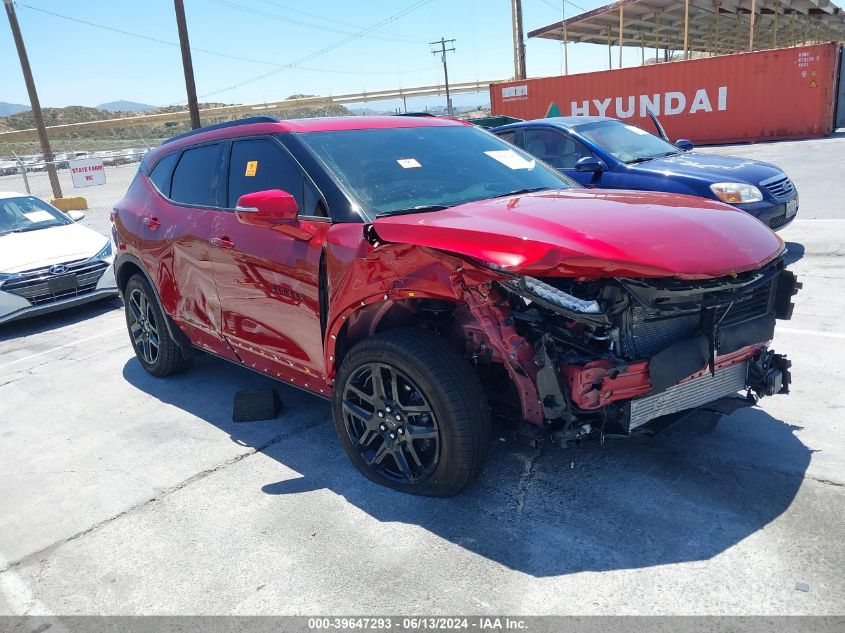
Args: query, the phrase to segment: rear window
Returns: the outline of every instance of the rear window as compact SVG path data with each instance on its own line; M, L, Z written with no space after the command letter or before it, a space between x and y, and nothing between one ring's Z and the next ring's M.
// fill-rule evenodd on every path
M180 153L176 152L164 157L158 162L150 173L149 178L163 195L170 197L171 183L174 169Z
M173 173L170 198L176 202L201 206L216 206L216 201L214 195L214 178L216 173L219 145L215 144L189 149L184 152Z

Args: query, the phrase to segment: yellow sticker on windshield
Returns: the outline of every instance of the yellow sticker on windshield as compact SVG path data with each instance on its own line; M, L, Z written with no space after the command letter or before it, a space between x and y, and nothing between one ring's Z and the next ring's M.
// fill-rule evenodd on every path
M256 175L258 167L258 161L248 161L246 164L245 177L253 177Z

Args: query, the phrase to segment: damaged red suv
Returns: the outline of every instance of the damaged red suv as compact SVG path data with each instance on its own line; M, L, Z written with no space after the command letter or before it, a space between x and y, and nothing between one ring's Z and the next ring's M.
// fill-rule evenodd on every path
M198 351L210 353L329 399L340 442L360 472L378 483L421 495L451 495L463 490L482 470L491 436L491 410L509 417L521 435L567 441L610 433L629 434L697 409L724 414L766 395L789 392L789 361L768 349L777 318L789 319L798 283L784 265L784 242L758 220L729 206L701 198L659 193L587 190L486 131L458 121L428 117L356 117L287 121L258 117L204 128L173 138L149 153L113 216L116 279L124 296L130 338L140 364L156 377L184 370Z

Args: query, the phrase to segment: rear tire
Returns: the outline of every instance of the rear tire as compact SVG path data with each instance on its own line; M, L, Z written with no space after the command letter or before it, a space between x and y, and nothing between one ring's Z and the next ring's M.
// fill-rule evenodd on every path
M171 337L162 311L155 295L148 281L141 275L136 274L130 278L124 291L125 316L131 342L137 358L146 371L157 377L164 377L184 371L191 365L191 359L186 357L181 349Z
M470 365L443 339L425 330L403 328L375 335L356 344L346 356L337 375L332 402L333 418L340 441L352 462L365 476L379 484L413 494L444 497L458 494L477 478L487 458L491 435L489 406L479 378Z

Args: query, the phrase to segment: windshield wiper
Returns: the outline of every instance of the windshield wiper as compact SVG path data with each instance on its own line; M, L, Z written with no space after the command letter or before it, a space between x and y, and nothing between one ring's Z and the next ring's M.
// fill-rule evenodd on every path
M376 214L375 218L399 215L403 215L443 210L450 208L448 205L421 205L414 207L389 211L383 211Z
M625 162L625 164L637 164L656 159L680 154L682 152L670 151L662 154L658 156L638 157L631 160Z
M540 191L549 190L549 187L535 187L533 188L526 188L515 190L492 196L489 199L499 198L516 195L526 194Z
M32 231L37 230L39 230L43 228L49 228L45 226L44 227L40 226L36 227L28 227L20 228L9 231L7 232L10 233L19 233Z

